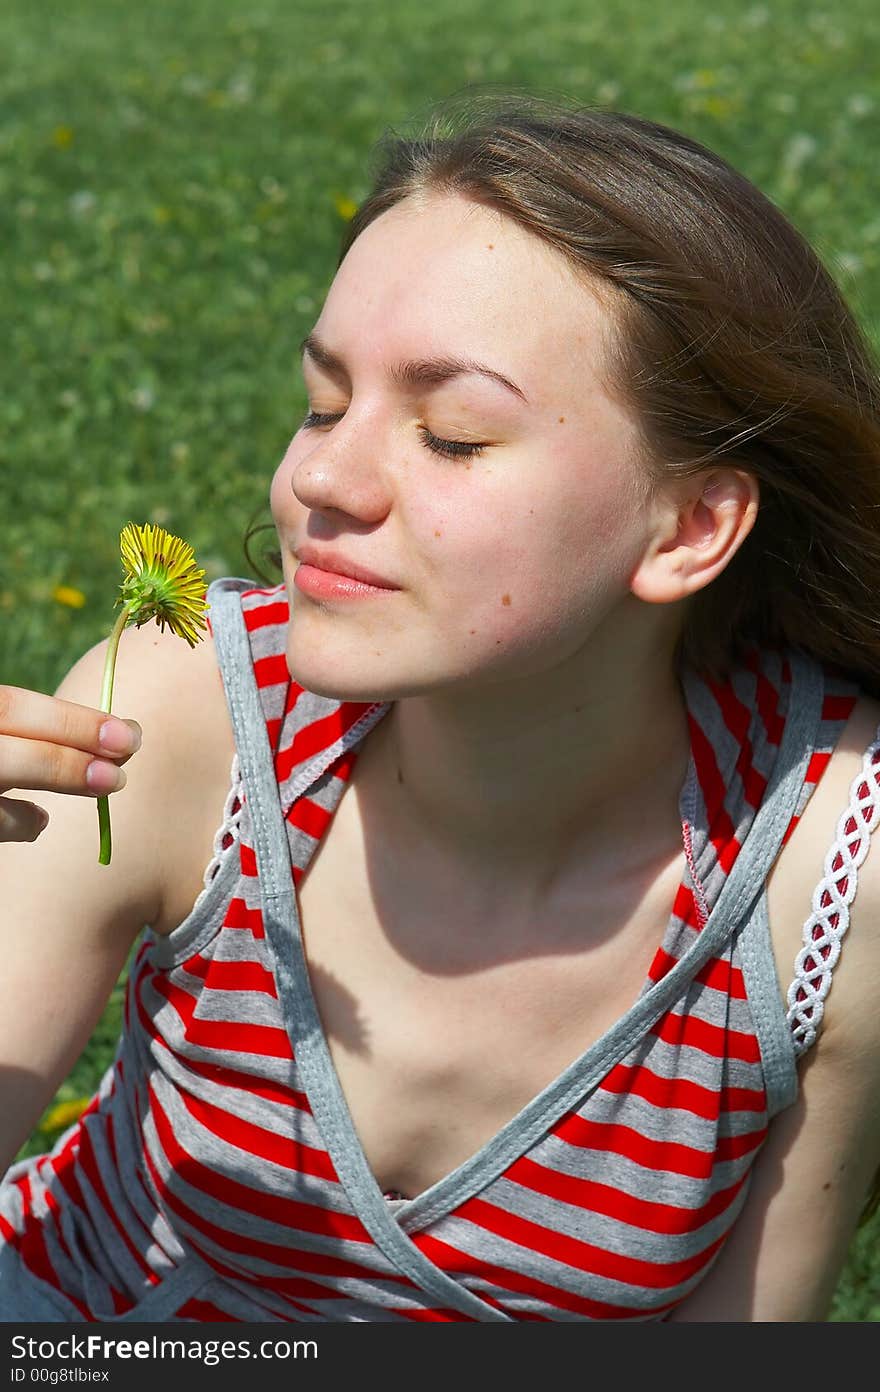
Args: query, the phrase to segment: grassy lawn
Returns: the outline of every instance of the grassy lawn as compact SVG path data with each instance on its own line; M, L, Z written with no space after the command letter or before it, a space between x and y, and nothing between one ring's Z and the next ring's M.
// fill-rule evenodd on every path
M441 0L421 8L413 0L339 1L328 9L311 0L122 5L113 0L80 0L75 6L8 0L0 11L0 99L0 295L7 312L6 351L0 358L0 479L4 506L0 593L0 676L3 682L52 692L75 659L109 631L119 574L118 535L127 520L159 522L187 537L209 576L252 574L240 545L247 523L267 506L269 480L305 409L295 346L314 322L333 273L343 222L369 188L369 149L387 126L406 127L437 99L469 84L513 85L595 101L672 124L715 148L759 184L815 244L873 338L880 341L880 229L876 153L880 145L880 65L863 63L880 38L876 0L850 0L846 7L679 0L591 5L581 0ZM880 1219L857 1233L835 1298L832 1320L880 1320ZM97 1031L55 1101L90 1095L112 1055L120 1024L121 988L116 988ZM59 1130L48 1125L21 1152L45 1150Z

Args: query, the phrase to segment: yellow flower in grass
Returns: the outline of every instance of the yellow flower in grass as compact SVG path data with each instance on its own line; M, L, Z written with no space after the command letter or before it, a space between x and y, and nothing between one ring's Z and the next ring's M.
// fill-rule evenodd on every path
M345 221L351 221L358 210L358 204L353 200L347 196L340 194L335 194L333 199L336 210L340 217Z
M82 608L86 602L86 597L82 591L75 587L59 584L52 590L52 598L58 603L64 606L74 608Z
M205 570L197 568L192 548L185 542L156 525L128 523L120 535L120 546L125 575L116 604L123 607L109 638L99 709L110 713L115 665L120 637L125 626L139 627L154 619L163 632L166 624L193 648L207 630ZM110 864L111 838L108 796L100 796L98 800L100 839L99 864Z
M49 1108L39 1124L39 1130L45 1134L65 1129L80 1117L91 1099L87 1097L83 1097L59 1102Z

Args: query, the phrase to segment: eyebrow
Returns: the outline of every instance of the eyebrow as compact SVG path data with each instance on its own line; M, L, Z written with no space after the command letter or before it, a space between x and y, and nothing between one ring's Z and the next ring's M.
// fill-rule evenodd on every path
M391 380L402 386L437 385L464 374L479 374L492 379L513 393L528 405L528 399L520 387L505 375L485 365L468 358L444 355L430 358L405 360L392 366L388 374ZM314 333L310 333L303 340L300 346L301 354L307 354L312 360L329 373L338 377L348 375L341 357L328 348Z

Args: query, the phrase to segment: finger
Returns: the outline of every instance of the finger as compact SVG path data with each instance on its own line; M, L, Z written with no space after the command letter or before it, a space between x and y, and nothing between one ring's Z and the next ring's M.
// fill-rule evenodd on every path
M140 746L142 731L137 721L120 719L99 710L15 686L0 685L0 735L8 734L26 739L39 740L105 755L115 759L131 756Z
M32 802L23 800L0 797L0 841L15 841L22 842L35 841L48 824L49 817L45 810Z
M126 782L126 773L115 761L97 758L90 753L64 745L48 743L37 739L23 739L4 735L0 737L0 794L12 789L47 790L71 794L101 796L120 789Z

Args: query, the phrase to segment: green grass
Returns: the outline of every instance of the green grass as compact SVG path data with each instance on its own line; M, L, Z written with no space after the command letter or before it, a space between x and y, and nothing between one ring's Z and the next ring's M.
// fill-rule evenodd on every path
M880 36L875 0L850 0L846 7L777 0L764 5L696 0L585 5L582 0L440 0L423 8L408 0L320 5L315 0L122 6L114 0L80 0L76 6L8 0L0 13L0 98L0 301L7 310L6 352L0 358L0 480L4 507L0 594L0 673L4 682L51 692L78 655L108 633L118 578L118 534L127 520L160 522L189 539L209 576L252 573L239 544L248 520L266 506L269 480L306 406L296 371L296 345L314 321L334 270L344 198L359 202L369 188L369 149L386 127L406 125L434 100L471 83L514 85L596 101L672 124L721 152L778 202L823 255L875 342L880 338L880 232L875 151L880 147L880 70L862 63ZM879 1221L857 1234L835 1298L833 1320L880 1320ZM111 1058L121 1016L119 990L59 1097L90 1094ZM75 610L52 599L57 585L74 586L86 597ZM45 1149L53 1134L38 1131L21 1153Z

